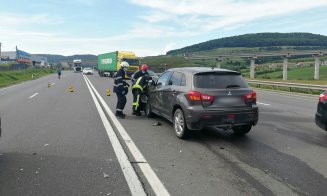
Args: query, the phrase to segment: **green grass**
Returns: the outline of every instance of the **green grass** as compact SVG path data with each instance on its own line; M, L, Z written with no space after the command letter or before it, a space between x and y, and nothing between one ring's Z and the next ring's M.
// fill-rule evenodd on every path
M295 83L316 84L323 85L327 84L327 66L321 66L320 69L320 79L318 80L314 80L314 67L295 68L288 70L288 80L283 80L283 73L282 71L278 71L270 73L256 75L256 79L260 80L275 81L288 82ZM249 79L249 72L247 71L242 73L242 74L245 78Z
M37 78L54 73L55 73L55 70L45 69L28 69L24 70L6 71L0 71L0 88L25 81L32 80L32 74L34 74L34 78Z
M208 64L206 61L198 60L186 60L184 57L180 56L156 56L154 57L147 57L140 60L141 64L143 64L144 63L149 65L151 70L155 71L156 72L160 72L164 71L164 64L168 64L169 69L170 68L183 67L205 66Z

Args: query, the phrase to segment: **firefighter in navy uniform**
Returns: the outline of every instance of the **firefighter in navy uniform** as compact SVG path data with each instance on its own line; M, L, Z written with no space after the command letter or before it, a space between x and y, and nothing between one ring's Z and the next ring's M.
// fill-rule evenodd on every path
M128 89L129 85L124 81L126 72L128 70L129 66L129 64L125 61L120 64L121 67L116 73L114 77L114 88L113 90L115 94L116 92L117 98L116 112L115 114L116 116L121 118L125 118L125 113L124 115L123 110L125 106L127 101L126 98L126 94L128 93Z
M147 71L148 71L149 68L147 64L142 64L140 70L137 71L132 75L131 80L133 84L134 84L136 80L140 77L145 75L149 75Z
M147 75L143 75L145 76L140 76L135 82L132 86L133 98L133 115L140 116L141 116L141 109L143 109L141 101L141 97L142 95L147 93L147 86L150 79L151 81L151 77Z

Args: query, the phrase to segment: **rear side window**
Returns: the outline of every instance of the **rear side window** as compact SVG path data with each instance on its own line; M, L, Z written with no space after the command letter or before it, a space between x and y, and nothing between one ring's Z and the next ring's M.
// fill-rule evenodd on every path
M214 88L218 89L231 88L246 88L249 86L248 85L241 75L237 73L225 72L219 73L221 72L205 72L203 73L199 73L195 75L194 76L194 86L197 88L210 88L214 89Z
M182 84L186 85L185 84L185 81L184 82L183 79L184 77L184 81L185 79L185 77L183 73L178 72L174 72L171 78L170 77L169 85L182 86L183 86Z

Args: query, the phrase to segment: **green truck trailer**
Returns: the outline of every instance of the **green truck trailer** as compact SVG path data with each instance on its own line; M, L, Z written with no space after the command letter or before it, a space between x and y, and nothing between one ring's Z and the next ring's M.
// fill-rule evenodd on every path
M120 69L120 63L124 61L128 62L130 66L128 72L127 70L126 76L129 77L135 72L140 69L139 68L139 59L133 52L119 51L114 51L116 52L112 52L98 55L98 71L100 76L102 77L106 76L113 77L116 71Z

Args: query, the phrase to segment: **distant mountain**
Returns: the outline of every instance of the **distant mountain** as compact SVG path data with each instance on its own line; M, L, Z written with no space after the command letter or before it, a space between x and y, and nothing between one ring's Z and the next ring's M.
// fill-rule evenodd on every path
M221 48L244 47L268 47L291 46L299 47L306 46L310 46L310 47L314 46L318 47L327 48L327 36L315 34L307 33L259 33L255 34L248 34L236 36L217 39L212 40L189 46L179 49L168 51L166 55L175 55L179 54L211 50Z
M49 63L59 63L61 61L73 61L75 59L81 59L83 63L83 61L97 61L97 56L95 55L87 54L83 55L79 55L65 56L61 55L43 54L36 54L39 56L47 57Z

